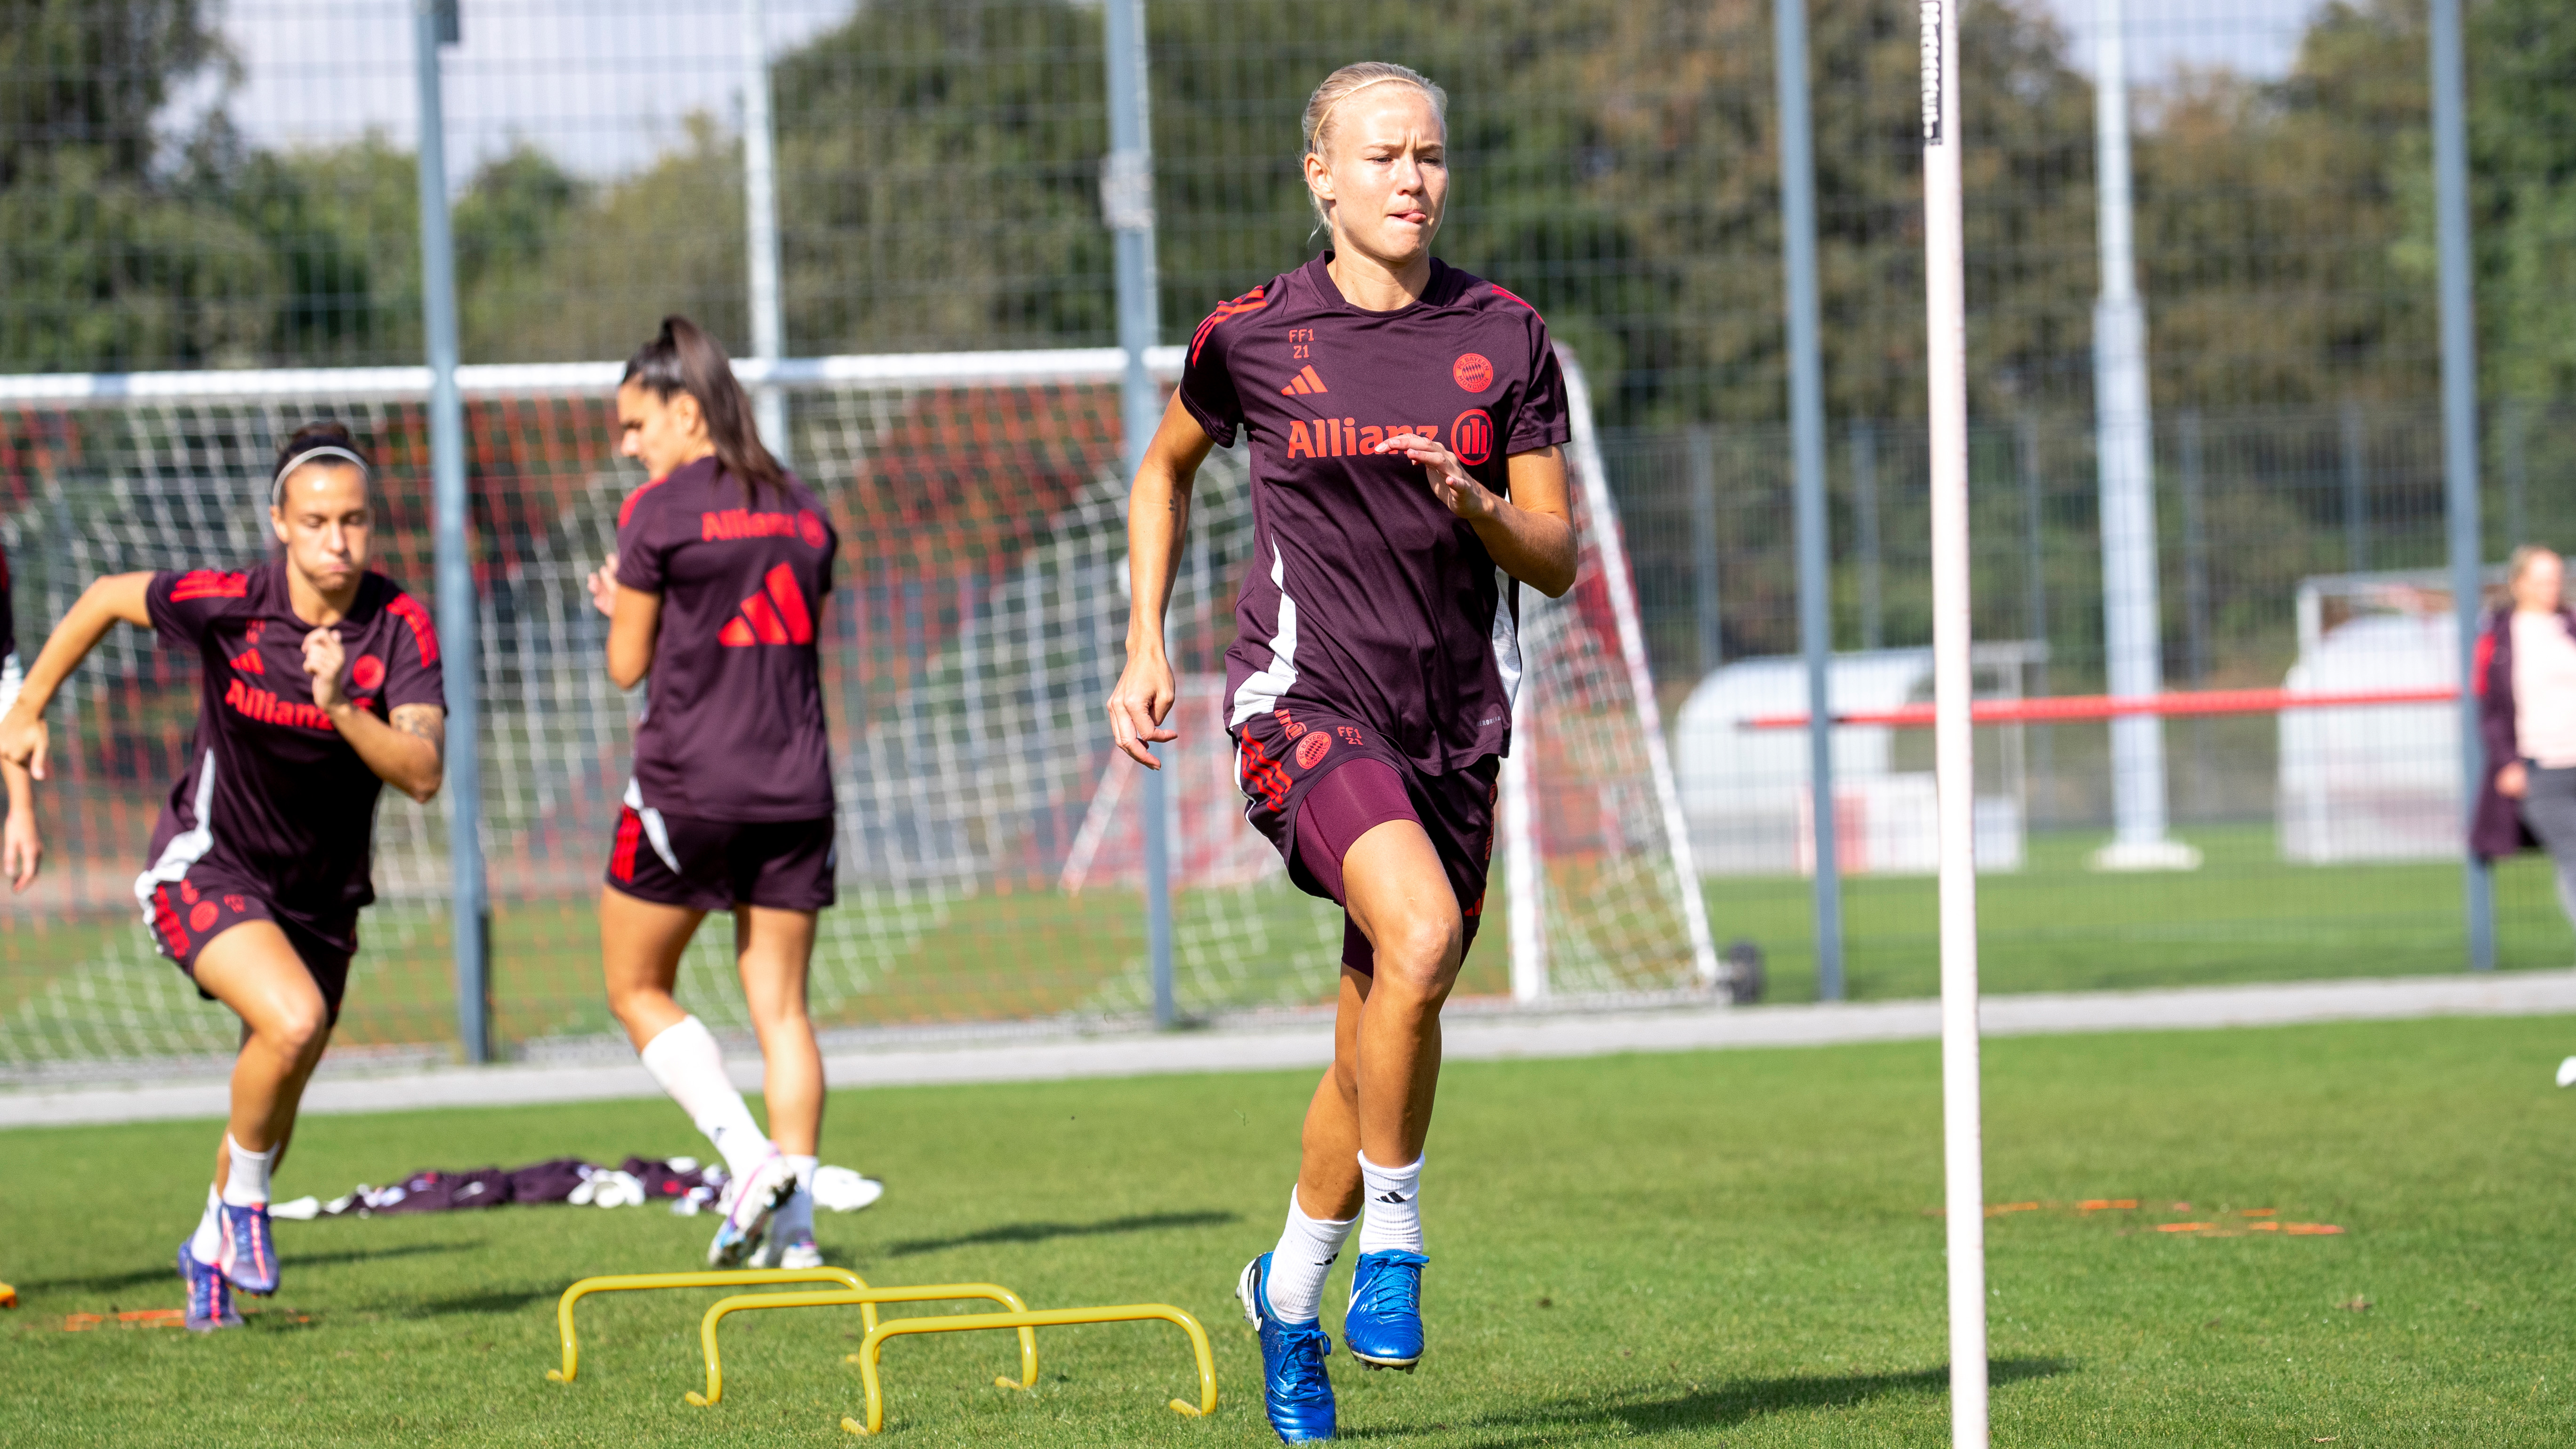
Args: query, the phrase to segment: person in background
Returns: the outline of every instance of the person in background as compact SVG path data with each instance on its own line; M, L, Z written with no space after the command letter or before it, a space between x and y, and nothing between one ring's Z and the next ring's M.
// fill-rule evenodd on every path
M839 542L823 503L767 450L722 346L684 317L672 316L630 362L615 397L619 450L648 472L620 506L617 559L589 579L594 605L609 618L607 669L621 691L648 679L647 710L635 729L634 768L604 878L600 909L604 976L610 1006L653 1076L716 1146L735 1182L706 1260L714 1267L819 1268L812 1197L826 1082L807 1006L807 984L821 910L836 902L835 800L817 644ZM673 995L683 954L707 914L732 911L738 972L763 1054L766 1133L729 1077L718 1041Z
M2478 699L2487 780L2472 825L2471 848L2488 862L2537 845L2551 855L2560 907L2576 925L2576 617L2564 604L2564 564L2560 555L2545 546L2526 544L2512 552L2508 569L2509 606L2492 612L2476 647L2472 680ZM2576 1056L2568 1057L2557 1070L2559 1086L2576 1085Z
M43 849L34 814L31 777L25 767L0 759L0 789L5 789L6 817L0 824L0 875L7 876L13 891L22 892L35 881ZM11 576L5 552L0 552L0 715L5 715L18 697L22 680L22 668L15 647Z

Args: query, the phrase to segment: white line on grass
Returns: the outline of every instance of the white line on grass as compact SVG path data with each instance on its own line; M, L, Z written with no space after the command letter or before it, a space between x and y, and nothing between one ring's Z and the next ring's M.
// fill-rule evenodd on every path
M2135 991L1985 996L1980 1007L1986 1036L2190 1029L2437 1017L2576 1014L2576 970ZM885 1048L826 1058L827 1078L834 1088L1052 1080L1321 1067L1332 1054L1328 1018L1285 1026L1089 1036L1033 1037ZM1584 1013L1460 1014L1444 1025L1444 1056L1450 1060L1564 1058L1612 1054L1934 1039L1940 1032L1937 1000ZM652 1097L659 1089L639 1065L630 1061L336 1074L317 1078L304 1101L306 1113L349 1113ZM227 1085L214 1080L60 1090L0 1092L0 1123L25 1127L224 1116ZM737 1049L730 1060L739 1085L758 1090L758 1056Z

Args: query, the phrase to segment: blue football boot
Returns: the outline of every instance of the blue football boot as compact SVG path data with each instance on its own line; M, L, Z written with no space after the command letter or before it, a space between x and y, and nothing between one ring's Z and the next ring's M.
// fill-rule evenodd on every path
M1264 1364L1265 1407L1271 1425L1285 1444L1332 1440L1336 1433L1335 1403L1324 1361L1332 1346L1315 1319L1300 1323L1284 1323L1271 1312L1265 1290L1271 1254L1265 1252L1247 1265L1239 1281L1237 1295L1249 1323L1258 1333Z
M262 1297L275 1293L279 1282L279 1270L270 1217L265 1204L237 1206L218 1204L220 1237L214 1268L239 1292Z
M1344 1321L1345 1341L1354 1358L1370 1369L1390 1368L1414 1371L1424 1351L1424 1332L1420 1309L1420 1275L1426 1256L1401 1249L1362 1254L1355 1265L1351 1301Z
M243 1322L233 1306L229 1285L218 1270L197 1260L187 1240L183 1240L177 1254L177 1265L186 1288L185 1327L193 1332L206 1333L222 1327L238 1327Z

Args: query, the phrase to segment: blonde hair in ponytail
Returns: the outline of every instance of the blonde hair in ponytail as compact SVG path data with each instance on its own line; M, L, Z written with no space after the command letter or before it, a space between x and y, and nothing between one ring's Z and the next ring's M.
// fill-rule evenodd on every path
M1322 156L1329 141L1328 123L1337 105L1358 91L1388 82L1410 85L1425 96L1445 131L1447 95L1442 88L1420 73L1398 63L1370 61L1346 65L1329 74L1311 95L1302 115L1303 155ZM1330 220L1324 201L1310 191L1310 201L1320 222L1329 230Z

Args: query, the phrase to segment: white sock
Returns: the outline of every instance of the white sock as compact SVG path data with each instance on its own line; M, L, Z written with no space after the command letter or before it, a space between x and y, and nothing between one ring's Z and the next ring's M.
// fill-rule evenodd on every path
M791 1241L801 1232L809 1236L812 1232L814 1203L811 1193L813 1179L819 1164L819 1157L789 1154L784 1158L796 1176L797 1188L794 1194L780 1210L772 1233L783 1241Z
M653 1038L639 1053L643 1065L670 1097L683 1108L724 1159L731 1174L739 1179L757 1166L774 1150L727 1075L720 1046L700 1020L691 1014Z
M1422 1159L1400 1168L1384 1168L1373 1163L1362 1152L1358 1158L1364 1181L1365 1219L1360 1230L1361 1254L1397 1250L1423 1253L1424 1247L1418 1200Z
M1357 1220L1318 1220L1304 1213L1293 1185L1286 1224L1271 1258L1266 1294L1272 1314L1283 1322L1300 1323L1317 1320L1325 1278Z
M238 1207L264 1205L269 1201L271 1170L277 1155L276 1147L260 1153L250 1152L240 1146L227 1133L226 1142L230 1159L230 1169L221 1191L223 1203Z
M220 1212L221 1198L217 1189L210 1183L204 1210L199 1224L189 1241L188 1250L201 1265L213 1265L220 1251Z

